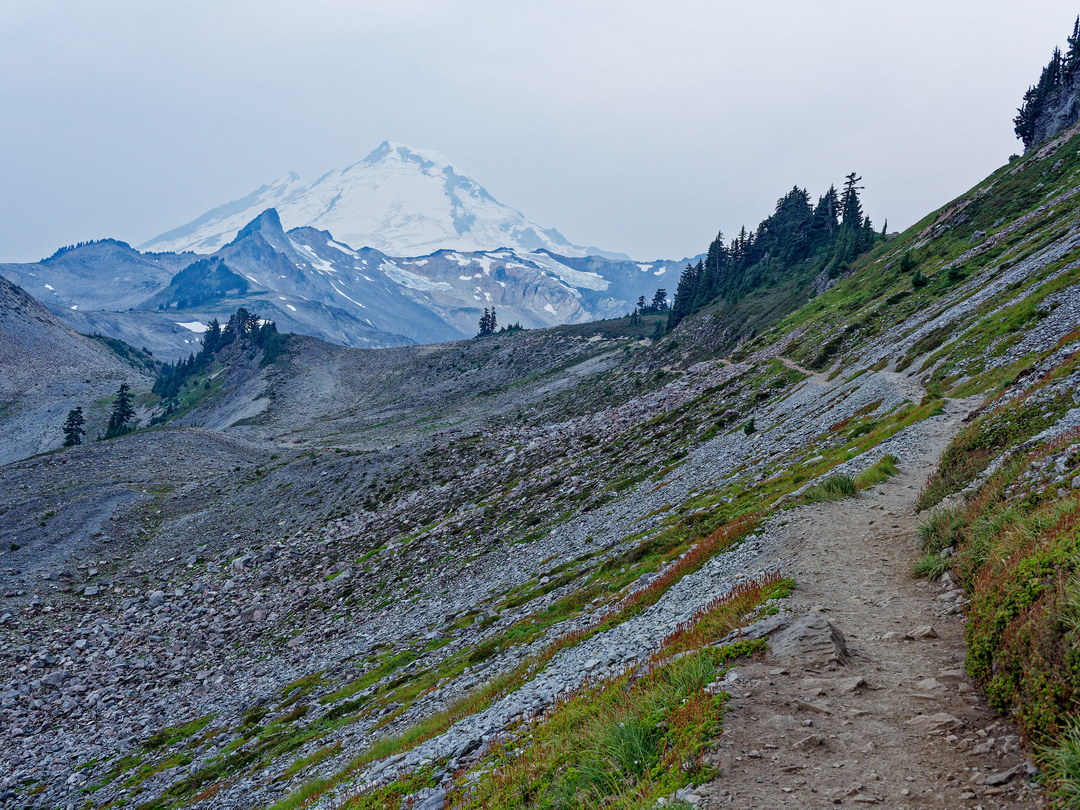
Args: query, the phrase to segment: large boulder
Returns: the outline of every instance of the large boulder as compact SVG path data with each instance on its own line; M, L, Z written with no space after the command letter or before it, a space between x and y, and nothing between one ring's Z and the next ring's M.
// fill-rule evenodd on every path
M770 641L770 658L792 663L811 668L833 667L846 663L849 656L844 637L840 630L820 613L812 612L803 615L793 620L788 627L775 634Z

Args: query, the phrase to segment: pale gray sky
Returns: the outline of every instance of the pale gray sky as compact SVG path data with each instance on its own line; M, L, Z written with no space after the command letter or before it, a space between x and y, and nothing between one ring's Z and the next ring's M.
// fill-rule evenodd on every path
M864 177L866 207L876 223L902 227L964 191L1021 148L1012 135L1011 116L1055 44L1063 43L1080 5L1058 0L915 0L890 4L860 0L764 0L760 2L597 0L380 0L0 0L0 262L36 260L63 244L109 235L137 244L294 169L307 179L354 162L385 138L442 152L501 200L573 240L649 259L702 251L717 230L756 224L792 184L808 186L814 195L855 169Z

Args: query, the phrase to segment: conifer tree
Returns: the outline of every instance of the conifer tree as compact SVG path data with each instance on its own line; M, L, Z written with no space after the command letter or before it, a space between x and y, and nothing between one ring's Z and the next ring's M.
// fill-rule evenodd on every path
M696 310L721 293L728 279L731 269L731 256L724 238L724 234L721 230L708 248L702 274L696 291L693 307Z
M67 418L62 428L65 436L63 447L82 445L82 438L85 433L85 418L80 405L68 412Z
M200 356L207 359L213 355L221 345L222 331L217 318L211 320L204 335Z
M135 415L129 386L125 383L120 386L106 430L105 438L112 438L131 431L131 422Z
M480 319L478 336L484 336L494 334L497 327L496 315L494 307L490 309L485 308Z
M666 288L659 288L654 295L651 306L651 309L655 312L662 312L668 309Z
M858 185L862 178L852 171L845 179L845 186L841 202L842 226L855 227L862 225L863 215L861 203L858 192L864 188Z
M1063 78L1067 79L1074 74L1077 69L1080 68L1080 15L1075 20L1073 31L1067 40L1068 47L1063 58Z
M692 308L697 291L699 282L704 270L703 262L699 261L696 265L688 264L681 276L677 288L673 304L669 312L668 325L669 332L684 318L693 312Z
M813 221L814 230L828 238L836 231L839 225L838 219L840 210L838 193L834 185L830 185L828 191L820 197L817 205L814 210Z

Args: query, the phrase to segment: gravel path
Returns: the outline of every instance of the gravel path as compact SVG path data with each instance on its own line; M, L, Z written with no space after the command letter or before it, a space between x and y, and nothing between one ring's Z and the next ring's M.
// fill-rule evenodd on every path
M837 530L859 539L882 495L876 491L849 502L812 506L778 513L764 523L759 531L735 548L710 560L702 569L678 582L657 604L636 617L560 653L541 675L479 713L462 719L445 733L400 756L372 764L358 779L343 786L335 796L328 796L317 806L331 806L337 796L354 793L365 784L381 784L424 763L480 747L518 717L534 715L544 710L560 695L577 688L584 679L614 673L648 658L674 627L689 619L700 608L742 583L777 570L800 581L797 601L823 605L826 594L840 587L829 578L838 573L824 571L835 563ZM889 512L912 511L916 490L974 402L953 401L945 415L924 420L841 466L854 473L866 468L884 454L892 452L900 459L903 475L883 490L902 502L888 507ZM763 422L785 423L787 414L820 406L823 391L853 390L846 408L881 397L896 402L918 396L917 383L899 374L883 373L865 376L856 384L830 383L816 377L772 412L762 414ZM707 449L695 455L665 491L664 498L684 499L694 484L721 474L749 448L722 443L720 455ZM914 548L895 555L892 574L894 581L918 590L922 600L930 604L932 595L912 582L907 572ZM799 427L815 431L838 417L827 407L820 416ZM853 588L849 582L843 591L854 600L879 587ZM756 739L756 721L748 718L746 722L733 721ZM833 525L834 514L852 514L855 523ZM805 542L804 523L816 546L812 553ZM956 630L957 652L962 656L962 630ZM908 516L908 535L914 533L915 517ZM645 504L634 504L641 509L657 506L648 497ZM952 659L938 668L961 666ZM811 569L801 561L810 554ZM845 565L841 575L855 569Z
M1016 729L990 709L963 672L964 649L960 594L949 585L912 579L908 569L916 554L914 499L971 403L954 400L945 417L926 421L917 443L920 459L902 468L900 475L852 500L807 506L790 511L778 567L799 582L791 601L796 613L819 612L844 633L850 657L846 664L815 665L774 655L739 668L729 679L732 696L723 735L714 754L721 776L691 797L703 807L813 808L875 803L890 808L991 808L1041 805L1040 795L1028 777Z

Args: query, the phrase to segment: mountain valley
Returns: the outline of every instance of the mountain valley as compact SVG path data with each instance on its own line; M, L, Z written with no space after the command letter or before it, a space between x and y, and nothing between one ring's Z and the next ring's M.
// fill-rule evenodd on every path
M1080 124L1063 113L1071 72L1030 91L1016 125L1040 136L974 187L898 234L875 228L861 206L857 174L816 198L795 186L759 226L681 262L639 262L575 245L504 207L441 157L385 142L361 163L307 185L292 175L137 248L112 239L71 246L36 264L0 264L0 718L0 808L176 810L190 808L792 808L875 805L893 808L1075 807L1080 799L1080 193ZM86 414L85 437L61 447L63 416L77 404ZM402 188L431 203L394 217ZM391 186L368 215L356 213L380 181Z

